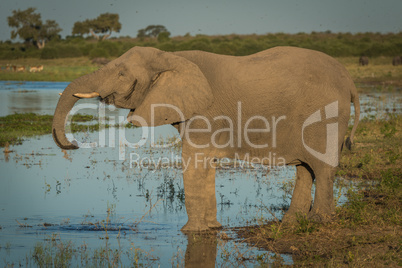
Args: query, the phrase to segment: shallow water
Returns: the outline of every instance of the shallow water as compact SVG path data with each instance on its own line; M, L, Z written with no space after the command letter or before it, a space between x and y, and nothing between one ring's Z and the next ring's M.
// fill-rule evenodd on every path
M239 261L236 254L240 253L251 259L241 263L245 266L257 265L256 256L267 253L233 241L219 240L215 243L194 244L193 237L188 237L179 230L187 221L184 204L182 174L180 169L169 166L157 168L146 165L149 161L163 158L173 162L181 152L173 148L151 148L149 143L139 148L120 147L117 140L121 134L130 138L131 144L142 140L143 129L117 129L107 129L103 136L98 133L80 133L74 137L80 141L104 141L105 147L95 147L66 152L58 148L50 135L29 139L19 146L10 147L11 153L0 155L0 257L4 264L26 264L26 256L31 256L37 242L47 243L51 239L64 243L71 240L77 248L83 245L93 250L103 247L129 252L122 257L124 265L131 266L136 253L142 252L140 262L147 266L169 267L177 264L181 266L197 257L194 253L205 253L206 247L210 258L218 267ZM288 205L295 173L294 167L273 169L244 167L236 169L224 168L218 170L216 178L216 192L218 207L218 219L225 227L244 226L258 224L264 219L281 218L283 213L280 209ZM14 82L0 82L0 116L15 113L33 112L40 114L53 114L61 91L66 87L67 83L27 82L22 84ZM372 106L376 113L392 108L401 111L401 97L368 94L360 99L364 108ZM168 126L162 126L155 129L155 137L161 141L177 136L175 128ZM127 111L114 109L108 106L104 115L126 117ZM336 187L335 194L345 192L349 186ZM98 114L98 109L86 109L83 113ZM282 256L287 264L292 262L291 256ZM134 165L136 157L140 157L142 165ZM97 107L96 99L86 102ZM36 265L30 258L28 265ZM73 264L83 264L76 259ZM339 202L346 201L342 196Z
M11 147L12 153L0 157L1 180L0 197L0 227L0 244L4 249L8 243L10 251L0 250L0 257L8 263L21 261L22 257L30 253L37 242L55 234L59 235L62 241L71 241L78 246L84 243L90 248L96 248L106 243L104 239L106 233L100 222L108 217L107 208L111 209L107 244L111 247L129 249L133 244L145 252L150 252L158 259L157 263L170 263L179 250L186 252L187 237L179 231L187 219L182 195L183 189L181 170L174 168L167 168L130 167L129 152L126 152L127 161L118 160L119 155L118 148L94 148L65 152L55 146L50 135L46 135L26 141L20 146ZM225 226L241 226L258 223L260 218L272 218L267 209L289 202L289 198L282 189L286 183L294 177L294 170L288 169L267 171L263 169L257 170L246 169L242 170L218 170L216 182L218 209L218 220ZM134 150L143 157L171 156L178 153L167 149L159 149L152 151L147 148ZM256 249L248 254L263 254ZM280 219L281 213L276 211L276 216ZM117 239L120 230L121 239ZM136 131L132 130L134 136Z
M69 84L66 82L22 82L0 81L0 116L17 113L28 113L49 114L53 114L59 97L58 93L63 91L63 89Z

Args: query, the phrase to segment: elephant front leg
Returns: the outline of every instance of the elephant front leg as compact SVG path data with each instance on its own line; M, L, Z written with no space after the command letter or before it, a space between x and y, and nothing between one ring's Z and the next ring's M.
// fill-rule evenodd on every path
M216 186L215 181L216 171L215 167L210 167L207 173L205 188L206 198L206 214L205 216L206 222L209 228L219 228L222 226L217 220L217 212L216 191Z
M182 231L205 231L211 228L215 228L221 226L216 217L217 210L216 206L215 183L215 168L210 166L210 161L201 161L197 155L191 154L187 154L183 151L182 157L183 165L183 176L185 196L185 204L188 217L188 222L182 229Z
M296 184L293 193L289 209L283 217L282 222L295 222L297 214L301 215L301 216L305 215L309 212L311 205L312 198L311 191L312 186L313 182L313 173L309 166L305 165L297 165L296 168Z

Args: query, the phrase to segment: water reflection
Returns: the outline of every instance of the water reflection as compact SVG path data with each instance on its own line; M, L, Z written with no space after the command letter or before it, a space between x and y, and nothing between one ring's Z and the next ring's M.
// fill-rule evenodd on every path
M0 116L4 116L16 113L25 113L48 114L53 115L59 99L59 93L65 89L69 83L67 82L22 82L0 81ZM107 111L109 115L118 115L127 116L128 111L123 109L115 109L112 107L107 106ZM78 100L78 104L82 104L86 103L99 105L98 100L93 99ZM98 110L86 110L79 112L94 115L98 115Z
M185 256L185 268L200 267L215 267L217 251L218 238L216 233L211 232L211 233L200 234L194 233L190 234L186 234L187 240L187 246Z
M16 113L24 113L53 114L59 97L58 93L63 91L68 84L64 82L18 82L0 81L0 116Z

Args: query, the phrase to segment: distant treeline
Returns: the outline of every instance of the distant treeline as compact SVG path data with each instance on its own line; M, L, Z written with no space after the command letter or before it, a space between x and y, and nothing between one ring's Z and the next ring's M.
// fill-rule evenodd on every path
M39 50L35 47L20 43L0 42L0 59L37 58L48 59L85 56L91 58L103 57L107 58L119 56L134 46L145 46L154 47L166 51L201 50L221 54L241 56L251 54L277 46L293 46L318 50L335 57L361 56L365 55L370 57L402 55L402 33L395 34L365 33L358 34L322 32L318 33L314 32L309 34L304 33L294 34L287 34L281 33L261 35L238 35L212 36L198 35L194 37L189 35L171 38L167 35L162 38L137 38L123 37L100 41L89 38L77 37L68 37L64 40L50 41L44 49Z

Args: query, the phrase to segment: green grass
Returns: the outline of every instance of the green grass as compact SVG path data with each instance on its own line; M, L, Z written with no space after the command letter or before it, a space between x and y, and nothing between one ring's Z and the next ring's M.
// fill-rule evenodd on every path
M347 204L339 209L338 212L339 221L345 225L354 227L359 226L370 225L379 227L384 226L402 226L402 220L401 210L402 200L402 182L401 184L402 171L400 167L396 170L384 170L376 178L375 185L369 185L362 183L358 190L349 190L348 195L349 199Z
M26 113L24 114L16 114L0 117L0 147L6 147L10 145L15 145L22 144L23 139L41 135L51 134L53 117L52 115L39 115L32 113ZM98 122L93 123L99 119L90 115L85 115L77 114L72 117L71 129L73 133L87 131L91 132L99 130L100 126ZM123 128L134 128L133 124L127 123ZM108 128L110 127L107 123L104 127ZM120 127L117 123L116 128Z
M391 64L392 60L392 57L382 57L370 58L369 65L367 66L360 66L358 63L358 58L349 57L345 58L337 58L337 60L343 64L346 68L351 76L353 80L358 86L360 92L366 90L362 88L359 88L359 84L366 84L375 85L376 87L370 89L371 92L374 89L378 91L395 91L397 87L402 87L402 65L398 66L394 66Z
M203 35L191 36L190 35L173 37L160 43L156 38L133 38L127 37L115 38L100 42L90 38L86 39L72 37L65 40L55 40L47 43L45 48L40 50L33 46L26 46L22 43L0 43L0 64L3 68L8 64L29 66L44 65L44 70L40 73L16 73L0 71L0 80L51 81L71 81L80 76L99 68L90 62L90 58L94 56L94 51L102 52L95 56L113 59L120 56L134 46L153 47L166 51L200 50L220 54L238 56L245 56L278 46L291 46L311 49L323 52L338 59L347 66L355 82L385 82L393 83L402 77L402 66L395 67L391 65L393 56L402 55L402 34L359 33L355 34L346 33L314 32L309 34L305 33L290 34L278 33L262 35L242 35L208 36ZM367 55L369 59L369 66L361 67L357 64L360 55Z
M382 172L386 170L396 171L402 167L402 150L401 146L402 142L402 116L395 114L389 114L387 119L379 119L367 118L360 121L356 133L353 147L351 151L344 149L340 162L340 167L337 172L337 176L343 176L362 179L371 180L381 176Z
M155 38L132 38L128 37L112 38L105 41L99 42L92 38L70 37L65 40L53 40L47 43L45 48L40 50L33 46L27 46L22 43L12 43L8 42L0 43L0 59L33 58L52 59L84 56L95 57L117 57L133 46L154 47L166 51L201 50L209 52L238 56L248 55L277 46L295 46L320 51L335 57L343 57L364 55L371 57L402 55L402 33L358 33L354 34L346 33L332 33L328 31L324 32L299 33L295 34L271 33L260 35L253 34L247 35L217 35L213 36L201 35L192 36L188 33L184 36L178 36L162 40Z
M24 138L34 137L35 136L47 134L51 134L53 116L49 115L39 115L31 113L24 114L17 114L9 115L4 117L0 117L0 147L3 147L7 145L21 144ZM85 125L73 123L76 122L87 122L97 119L92 116L86 115L74 115L73 120L72 128L73 132L89 130L94 131L100 129L98 124Z
M4 67L8 64L19 66L26 66L27 70L29 66L45 65L42 72L32 73L28 71L22 72L16 72L8 71L3 68L0 72L0 80L15 81L72 81L79 77L97 70L99 66L91 63L89 59L85 57L73 58L43 60L34 58L10 60L0 60L0 66ZM402 86L402 66L391 66L392 57L380 57L370 59L369 66L358 66L358 57L343 57L336 59L344 65L357 85L360 92L368 90L359 86L359 84L372 84L376 85L375 89L379 91L393 91Z
M0 65L5 66L8 64L19 66L26 66L26 71L22 72L18 72L8 71L4 69L0 71L0 80L13 81L72 81L75 79L86 74L96 71L100 67L91 63L91 61L87 58L82 57L80 58L70 58L62 59L44 60L32 58L27 59L7 60L0 60ZM44 67L43 71L34 73L29 72L29 66L37 66L42 64Z
M63 241L60 239L60 235L54 234L48 237L45 242L37 242L31 255L26 257L26 262L29 266L46 267L114 267L123 267L130 263L129 267L151 267L157 259L149 253L137 248L132 243L130 248L111 248L107 243L94 249L89 249L85 243L79 246L74 245L71 241Z

